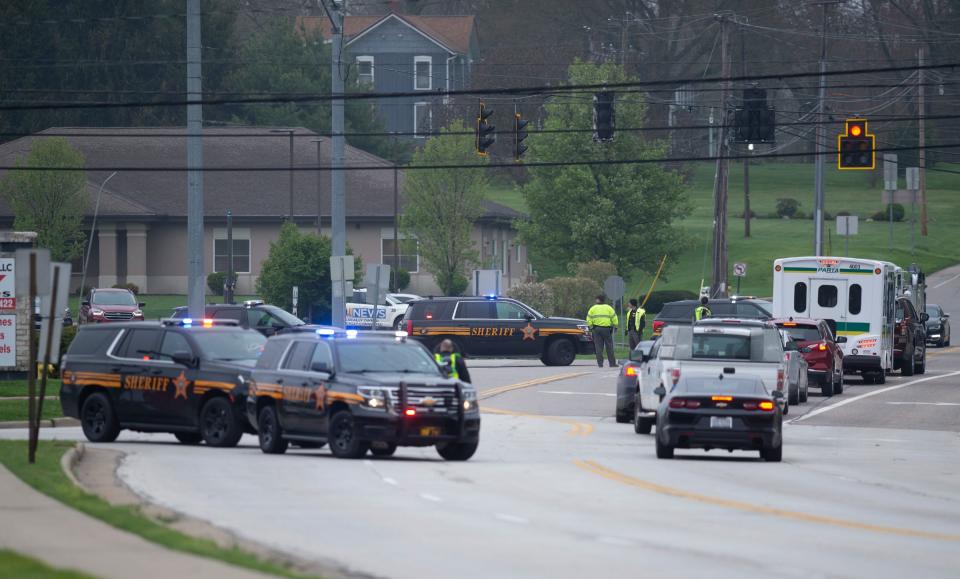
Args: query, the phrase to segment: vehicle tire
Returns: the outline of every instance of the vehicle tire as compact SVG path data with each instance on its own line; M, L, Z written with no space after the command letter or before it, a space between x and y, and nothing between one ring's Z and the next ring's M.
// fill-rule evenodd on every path
M394 322L393 327L393 331L398 331L402 329L402 326L404 318L403 316L398 316Z
M615 419L617 423L630 423L631 421L629 414L626 410L620 411L622 410L617 410L615 415Z
M926 368L926 348L924 348L923 354L920 363L916 367L916 374L921 375L925 374Z
M800 399L799 384L796 392L790 392L788 396L788 405L799 405Z
M443 443L436 445L436 449L439 455L444 459L448 461L465 461L471 458L478 449L479 441L466 443Z
M218 396L210 399L204 404L200 414L200 426L202 438L208 446L219 447L232 447L236 446L243 434L243 426L233 404L227 398Z
M650 435L654 421L652 418L644 416L640 413L640 404L635 402L634 417L633 423L635 433L639 435Z
M765 448L760 451L760 455L763 460L767 462L782 462L782 441L781 444L774 447L769 448Z
M576 357L576 346L569 340L561 338L553 341L548 346L546 352L546 364L550 366L567 366L572 364Z
M81 409L80 416L84 434L89 441L106 443L115 441L120 432L119 423L108 396L101 392L95 392L85 399Z
M189 432L177 432L173 434L177 440L181 443L185 445L198 445L203 439L201 433Z
M807 389L801 390L799 397L799 402L802 403L806 403L808 399L808 387Z
M829 397L833 396L834 394L835 381L833 377L830 377L829 381L825 378L821 385L821 392L822 396ZM864 374L864 380L867 381L867 376L868 375Z
M359 438L353 416L349 410L340 410L335 413L331 419L329 433L329 443L331 452L338 458L354 459L363 457L369 448L369 443L363 441Z
M659 435L656 438L656 455L658 459L670 459L674 458L674 448L661 442Z
M791 405L788 400L784 405L782 413L783 415L787 415L789 414L789 410Z
M831 380L835 380L834 385L834 393L838 395L843 393L844 387L843 377L843 373L841 372L836 375L836 376L831 378Z
M885 384L886 382L886 371L882 369L879 373L875 374L874 379L874 383L877 384Z
M901 369L901 374L904 376L913 376L915 373L915 348L911 350L909 355L905 356L905 359L901 361L900 367Z
M395 452L397 448L397 443L388 443L383 446L377 446L371 445L370 451L373 456L380 457L387 457L392 456Z
M259 445L262 452L268 454L282 454L286 452L289 442L283 438L282 429L276 409L273 405L263 406L259 413L258 418Z

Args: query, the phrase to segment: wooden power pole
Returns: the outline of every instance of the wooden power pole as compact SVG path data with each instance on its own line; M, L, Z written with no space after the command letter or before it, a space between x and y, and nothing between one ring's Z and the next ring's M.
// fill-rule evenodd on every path
M731 72L728 46L729 42L728 23L729 15L723 14L718 16L721 27L721 43L722 77L720 96L720 116L721 120L718 133L716 169L715 173L714 196L715 205L714 210L713 278L711 288L711 296L724 296L727 291L727 222L728 178L728 129L729 123L728 106L730 87L729 77Z
M919 192L921 236L926 237L928 233L928 222L927 205L925 183L926 164L925 143L925 109L924 64L924 49L922 45L918 50L918 64L919 68L917 77L918 87L918 127L919 133L918 138Z

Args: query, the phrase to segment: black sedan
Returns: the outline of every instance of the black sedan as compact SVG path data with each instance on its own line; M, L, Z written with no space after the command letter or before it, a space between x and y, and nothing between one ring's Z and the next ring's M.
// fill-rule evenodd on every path
M736 377L729 375L701 375L684 375L669 393L661 386L654 391L663 397L657 414L656 437L656 457L663 459L673 458L675 448L702 448L708 451L715 448L734 450L758 450L765 461L780 462L782 457L782 415L779 401L783 396L782 391L768 392L760 379L746 376Z
M940 347L949 346L951 336L949 318L949 314L945 313L941 306L934 304L927 304L925 310L929 317L925 324L926 326L926 342Z

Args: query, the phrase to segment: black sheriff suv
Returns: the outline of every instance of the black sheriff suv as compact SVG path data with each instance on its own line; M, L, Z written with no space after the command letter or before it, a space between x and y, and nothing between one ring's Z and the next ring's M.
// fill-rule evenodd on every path
M401 446L434 446L443 459L460 461L469 459L478 448L480 419L476 390L469 384L445 376L431 354L416 341L408 340L403 332L358 333L352 329L343 334L327 329L311 333L292 333L273 337L267 343L253 373L247 400L248 419L258 430L261 450L269 455L286 452L290 443L307 448L319 448L328 444L333 455L339 458L360 458L369 451L376 456L390 456Z

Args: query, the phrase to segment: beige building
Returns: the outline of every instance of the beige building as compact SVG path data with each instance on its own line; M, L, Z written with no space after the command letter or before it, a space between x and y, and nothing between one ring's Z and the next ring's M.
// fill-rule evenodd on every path
M10 166L28 154L34 141L49 136L63 135L86 159L90 201L84 223L87 230L92 226L98 193L100 198L86 285L106 288L116 283L134 283L146 294L185 294L187 285L187 208L186 141L184 128L52 128L40 133L0 145L0 165ZM304 230L316 231L319 211L321 232L330 234L330 174L318 167L329 167L330 141L304 128L276 129L258 128L204 128L204 179L205 244L204 263L206 272L225 271L228 266L226 224L227 211L233 214L234 263L238 276L238 294L255 294L256 279L292 203L293 219ZM364 262L394 264L394 183L402 192L404 172L394 170L390 162L348 145L345 164L365 168L346 172L347 243ZM484 215L477 221L472 235L487 267L502 269L505 288L523 281L530 271L525 248L517 243L512 223L524 215L502 205L486 201ZM399 242L399 265L411 272L410 292L426 295L440 293L416 250L416 240ZM0 229L11 229L14 215L0 199ZM74 263L74 284L80 284L82 262ZM402 216L403 197L398 201Z

